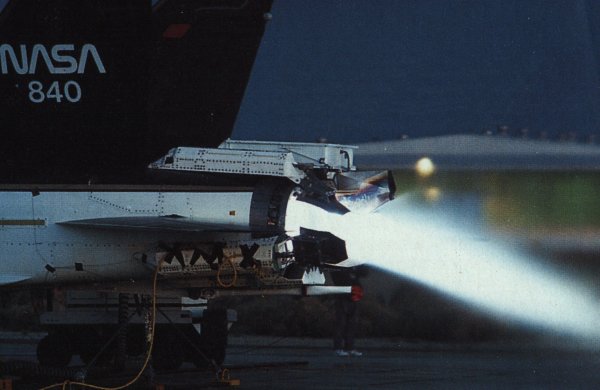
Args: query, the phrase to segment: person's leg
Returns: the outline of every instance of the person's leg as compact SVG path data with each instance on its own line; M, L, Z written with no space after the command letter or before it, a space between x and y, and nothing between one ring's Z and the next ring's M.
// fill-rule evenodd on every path
M348 301L346 308L346 320L345 343L345 349L350 356L362 356L362 353L356 350L354 345L356 328L358 321L358 306L357 302L352 301Z
M336 297L334 304L335 317L334 332L334 349L337 351L341 351L345 349L344 341L347 324L347 318L344 306L344 301L343 297Z
M357 321L358 312L357 307L357 303L350 300L344 302L345 321L344 338L344 350L349 351L354 350L355 333Z

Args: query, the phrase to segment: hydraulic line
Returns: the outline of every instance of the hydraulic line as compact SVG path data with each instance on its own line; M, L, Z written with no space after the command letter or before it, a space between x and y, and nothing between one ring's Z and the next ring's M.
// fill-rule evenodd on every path
M226 256L222 259L224 260L219 265L217 272L217 284L222 288L228 288L235 287L237 281L238 275L238 271L232 257ZM268 277L268 271L264 270L260 264L261 263L257 263L252 266L251 270L258 281L262 281L262 279ZM223 265L226 261L233 270L233 280L229 283L225 283L221 278L221 273L223 269Z
M133 378L128 382L120 386L114 387L108 387L98 386L81 382L66 380L62 382L53 384L42 388L39 390L47 390L61 387L62 390L68 389L71 385L75 385L90 389L101 390L119 390L124 389L132 385L139 380L143 373L146 369L151 359L155 333L156 323L156 313L157 309L156 305L157 283L158 275L163 263L162 259L157 266L155 271L153 280L152 303L152 317L149 335L149 344L147 354L144 363L134 378Z
M229 283L224 283L221 279L221 270L222 272L224 262L220 263L217 272L217 283L220 287L225 288L229 288L234 287L237 281L237 270L231 256L225 256L224 259L229 264L233 271L233 278L231 282Z

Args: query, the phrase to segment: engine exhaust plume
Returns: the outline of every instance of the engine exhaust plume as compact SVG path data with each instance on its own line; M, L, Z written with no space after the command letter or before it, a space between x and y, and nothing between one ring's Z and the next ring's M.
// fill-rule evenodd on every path
M286 229L296 231L301 227L329 231L346 242L348 260L338 263L339 266L353 266L361 264L368 264L410 279L462 301L493 316L534 327L591 340L600 341L600 305L591 290L575 279L514 249L491 240L482 240L476 232L449 222L443 218L414 206L405 197L389 203L379 209L377 213L363 215L351 213L342 216L331 214L299 202L290 201Z

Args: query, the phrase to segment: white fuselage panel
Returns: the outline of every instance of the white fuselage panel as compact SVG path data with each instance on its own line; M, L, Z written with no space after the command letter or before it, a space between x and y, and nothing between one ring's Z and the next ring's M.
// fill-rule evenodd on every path
M248 192L49 192L37 193L0 191L0 286L16 283L79 282L105 282L109 280L134 280L152 275L152 267L144 263L143 258L152 258L160 249L156 247L160 242L165 244L222 241L225 233L183 231L164 229L139 229L75 226L64 224L73 221L108 218L163 217L176 218L199 224L213 224L243 228L248 227L252 193Z

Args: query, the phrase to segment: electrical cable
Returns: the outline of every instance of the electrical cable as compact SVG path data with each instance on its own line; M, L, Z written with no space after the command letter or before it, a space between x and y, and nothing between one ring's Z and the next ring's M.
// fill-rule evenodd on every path
M47 390L61 387L62 390L66 390L67 386L74 385L96 390L119 390L127 388L137 382L149 364L153 349L156 323L156 301L157 283L158 275L164 261L161 259L155 271L153 281L152 304L152 318L149 339L149 344L147 354L144 363L138 372L137 375L128 382L123 385L115 387L108 387L98 386L81 382L75 382L68 380L41 388L40 390Z

